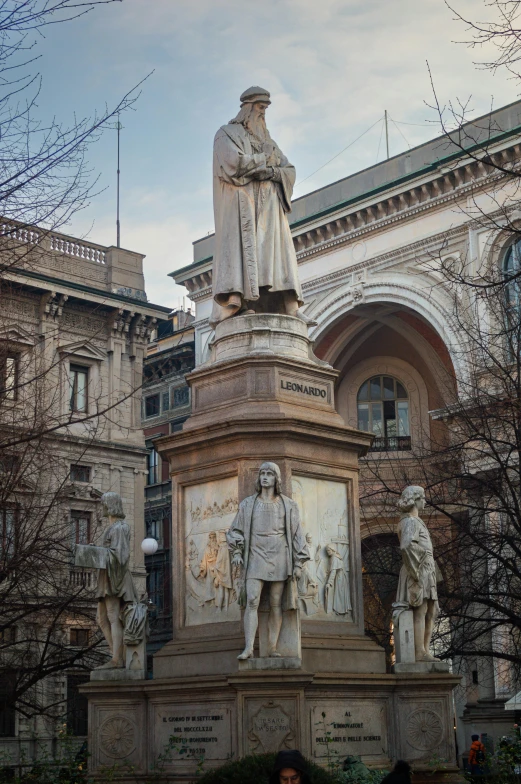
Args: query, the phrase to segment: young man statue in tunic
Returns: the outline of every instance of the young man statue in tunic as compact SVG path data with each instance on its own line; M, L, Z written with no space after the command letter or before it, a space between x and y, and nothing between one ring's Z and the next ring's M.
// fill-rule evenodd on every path
M438 612L437 577L437 568L433 555L432 541L426 525L419 515L425 508L425 493L421 486L408 486L403 492L397 504L401 514L397 532L399 537L402 561L396 600L394 620L399 622L399 611L408 605L413 611L415 658L417 662L428 662L439 661L430 651L433 628Z
M263 312L291 315L309 321L298 309L303 303L297 268L297 261L287 215L291 210L291 200L296 171L270 136L265 120L265 113L270 104L270 93L262 87L251 87L240 95L241 107L237 116L218 130L214 141L213 174L215 232L213 267L213 284L214 306L211 321L212 325L237 314Z
M235 519L226 536L232 555L232 564L242 566L245 586L239 597L239 604L245 607L244 623L246 646L238 658L243 660L252 657L258 622L258 611L262 590L265 583L269 584L270 611L268 621L268 656L279 657L277 647L283 619L283 597L285 609L297 609L297 591L293 581L300 578L303 564L310 558L305 537L301 525L297 504L281 492L281 474L277 463L265 462L260 466L255 493L242 501Z

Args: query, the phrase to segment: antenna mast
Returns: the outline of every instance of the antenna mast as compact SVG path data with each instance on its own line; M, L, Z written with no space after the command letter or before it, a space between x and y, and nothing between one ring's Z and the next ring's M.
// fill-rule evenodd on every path
M386 143L386 148L387 158L388 160L390 156L389 151L389 146L388 125L388 117L387 110L384 110L385 131Z
M121 247L120 242L120 131L123 127L119 120L119 112L118 114L118 120L116 124L117 136L117 218L116 222L117 234L117 241L116 245L119 249Z

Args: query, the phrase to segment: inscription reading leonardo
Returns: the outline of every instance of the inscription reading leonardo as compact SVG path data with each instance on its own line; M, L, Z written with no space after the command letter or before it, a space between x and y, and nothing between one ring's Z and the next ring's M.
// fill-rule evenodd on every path
M281 380L281 389L286 390L297 392L308 395L322 398L326 398L327 393L326 390L315 387L304 385L300 383Z

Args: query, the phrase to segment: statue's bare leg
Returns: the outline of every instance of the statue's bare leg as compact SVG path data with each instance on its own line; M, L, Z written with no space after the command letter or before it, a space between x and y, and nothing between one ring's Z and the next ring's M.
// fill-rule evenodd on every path
M112 652L112 659L110 663L114 667L124 667L123 652L123 625L120 619L121 606L119 597L107 596L105 599L107 615L110 624L113 643Z
M246 607L244 617L245 643L245 649L238 657L239 660L244 660L252 657L254 648L255 637L258 625L258 609L260 601L263 584L263 580L253 579L246 579Z
M279 581L270 583L270 611L268 621L268 656L273 657L280 657L280 655L276 650L282 623L282 598L284 587L284 581Z
M98 602L97 613L97 621L108 644L111 655L112 657L113 649L113 644L111 626L107 614L105 600L101 600Z
M414 635L415 651L415 657L416 661L421 661L425 660L425 619L427 611L427 599L418 607L414 607L413 610Z
M432 654L430 650L434 624L436 620L438 607L436 600L429 599L427 602L427 611L425 617L425 638L424 636L425 653L424 660L431 661L439 661L439 659Z

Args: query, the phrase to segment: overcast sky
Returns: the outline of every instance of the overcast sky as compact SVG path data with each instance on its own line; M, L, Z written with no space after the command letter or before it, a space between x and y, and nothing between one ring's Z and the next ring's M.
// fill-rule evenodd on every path
M269 130L297 170L297 197L385 158L381 119L386 108L397 126L390 122L390 153L397 154L438 134L433 111L428 108L432 96L426 64L428 60L442 101L469 98L473 117L518 99L517 85L500 72L494 76L473 64L487 55L485 51L473 51L460 42L469 36L442 0L125 0L101 7L79 20L49 28L38 46L44 85L40 103L43 111L64 120L111 105L152 70L134 110L122 118L122 246L145 254L146 290L151 301L174 308L183 292L166 274L191 262L193 241L213 230L211 179L212 140L216 130L238 112L240 92L251 85L261 85L271 92L272 104L267 114ZM115 199L116 133L109 130L90 151L90 162L105 190L94 199L89 209L76 216L67 232L105 245L115 244ZM453 0L455 8L477 20L489 16L482 0ZM317 173L310 176L375 123L371 131Z

